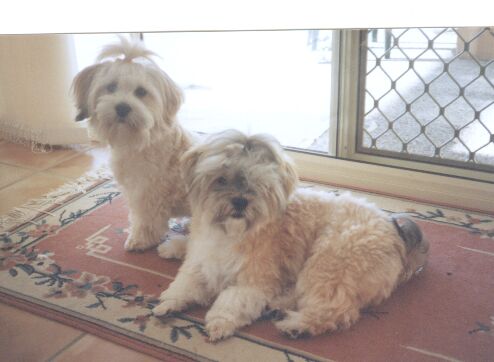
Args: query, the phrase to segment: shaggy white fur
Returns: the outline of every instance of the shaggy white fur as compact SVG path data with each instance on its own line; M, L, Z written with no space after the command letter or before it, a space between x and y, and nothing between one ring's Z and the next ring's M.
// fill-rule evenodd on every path
M193 148L184 155L183 165L192 211L191 234L185 259L174 282L161 295L161 303L153 310L157 316L183 310L192 304L212 305L206 316L206 326L211 342L231 336L236 329L249 324L261 316L264 310L277 310L282 319L275 322L276 327L284 334L295 337L305 334L315 335L340 328L347 328L358 320L362 308L382 302L399 284L409 279L418 266L423 266L427 260L428 245L414 223L407 219L406 227L400 222L391 220L376 206L347 194L340 196L309 190L296 190L297 176L290 161L273 138L259 135L248 137L237 131L228 131L212 137L202 145Z
M88 118L90 125L100 140L109 144L111 151L111 166L117 181L121 187L129 205L131 232L125 244L126 250L142 250L157 245L168 230L168 221L170 217L190 215L184 185L180 170L179 159L192 143L191 135L176 122L175 117L182 103L182 92L169 76L150 60L152 53L139 42L131 42L122 37L120 43L107 46L102 52L99 59L116 58L97 63L82 70L74 79L73 88L79 112L77 120Z

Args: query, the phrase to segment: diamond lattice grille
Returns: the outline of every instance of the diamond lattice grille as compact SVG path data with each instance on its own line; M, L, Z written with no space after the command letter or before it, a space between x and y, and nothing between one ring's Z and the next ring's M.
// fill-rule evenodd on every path
M389 155L390 152L399 157L480 169L494 169L494 28L409 28L405 29L375 29L369 31L366 48L367 61L364 116L360 131L359 151L368 153Z

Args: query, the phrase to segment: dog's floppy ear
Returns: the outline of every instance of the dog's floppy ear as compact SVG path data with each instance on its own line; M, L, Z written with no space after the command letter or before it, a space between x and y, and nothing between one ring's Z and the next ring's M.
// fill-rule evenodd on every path
M160 81L161 92L163 99L164 106L163 113L163 119L169 124L175 117L181 106L183 102L183 94L181 90L177 84L162 70L158 70L160 74L158 78Z
M89 117L88 100L89 93L90 87L95 75L104 63L92 65L84 69L76 75L72 84L72 91L74 95L76 102L78 113L76 117L76 121L81 121Z
M290 157L286 155L280 143L272 136L265 134L257 134L259 135L252 136L245 146L246 150L253 150L260 149L263 151L261 155L271 161L279 165L279 173L285 194L288 196L294 191L298 183L298 175L294 166L294 164Z
M194 174L197 163L199 159L203 152L203 148L199 145L189 149L188 151L184 153L180 159L181 171L182 177L184 181L187 192L189 192L193 183L194 179Z
M298 174L295 168L293 161L287 156L283 154L283 161L281 162L280 169L283 186L287 195L291 195L297 186L298 182Z

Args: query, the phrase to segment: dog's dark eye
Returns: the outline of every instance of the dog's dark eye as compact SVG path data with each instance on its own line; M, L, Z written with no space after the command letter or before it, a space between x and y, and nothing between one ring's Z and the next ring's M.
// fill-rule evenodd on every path
M112 93L114 93L115 92L117 88L117 83L115 82L111 82L113 83L108 84L106 87L107 92Z
M139 97L140 98L141 98L147 95L147 90L142 87L138 87L134 92L135 96Z
M227 179L224 177L220 177L216 179L215 183L218 185L223 186L227 185Z

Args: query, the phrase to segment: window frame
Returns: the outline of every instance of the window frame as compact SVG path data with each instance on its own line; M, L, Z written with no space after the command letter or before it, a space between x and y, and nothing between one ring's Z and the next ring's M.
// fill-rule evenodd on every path
M389 166L460 178L494 183L494 173L487 170L476 170L461 168L462 164L460 161L451 161L455 166L427 163L428 157L418 157L422 162L407 159L403 156L399 156L394 152L380 151L381 155L363 151L359 146L361 135L361 126L364 115L366 63L366 55L362 48L366 44L368 29L361 30L342 30L340 38L340 66L340 89L338 106L339 110L338 127L340 131L338 135L338 153L335 157L339 158Z

